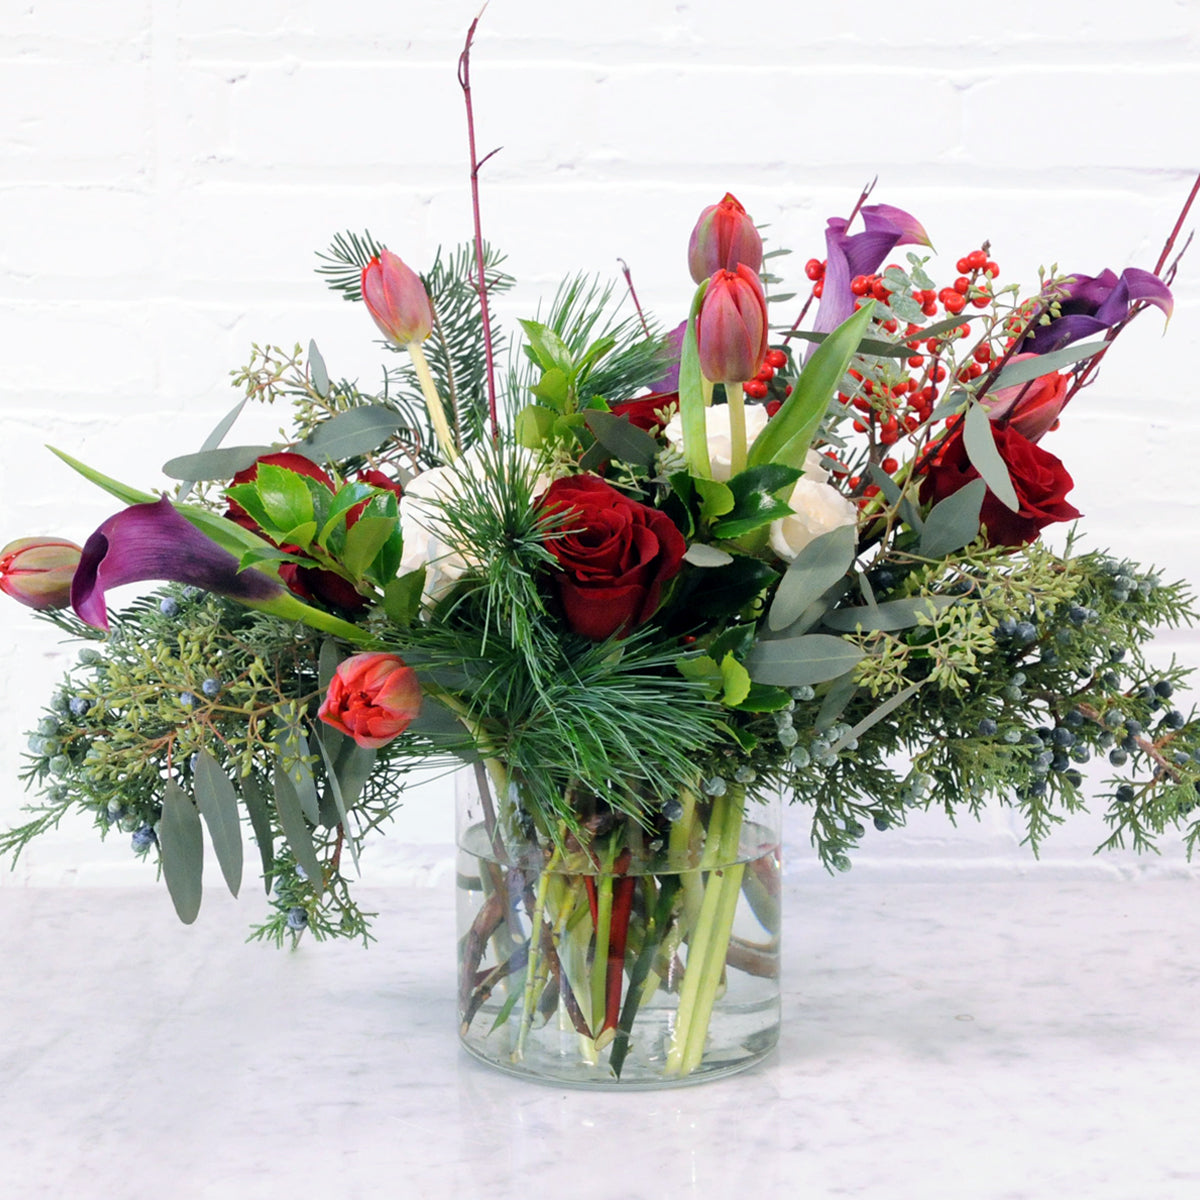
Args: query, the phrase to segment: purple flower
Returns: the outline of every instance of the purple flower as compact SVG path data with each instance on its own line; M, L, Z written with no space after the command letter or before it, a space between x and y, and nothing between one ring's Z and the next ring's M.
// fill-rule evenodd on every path
M71 604L78 616L89 625L108 630L105 590L127 583L148 580L170 580L203 588L250 604L268 602L284 592L280 584L256 569L238 570L238 560L190 524L165 497L157 502L130 506L106 520L87 540L71 585Z
M894 206L879 204L861 208L865 231L853 235L847 234L848 220L836 217L828 219L826 232L827 260L820 303L814 327L816 332L830 333L853 314L856 298L850 290L851 281L857 276L874 274L896 245L909 244L931 245L922 225L910 214Z
M677 392L679 384L680 356L687 325L686 319L667 334L664 340L663 360L664 374L647 385L651 392Z
M1036 329L1021 347L1023 352L1041 354L1052 352L1082 339L1109 329L1128 318L1134 305L1141 302L1158 306L1169 318L1173 308L1173 298L1167 286L1153 273L1133 267L1124 270L1119 278L1108 268L1097 276L1076 275L1062 290L1061 316Z

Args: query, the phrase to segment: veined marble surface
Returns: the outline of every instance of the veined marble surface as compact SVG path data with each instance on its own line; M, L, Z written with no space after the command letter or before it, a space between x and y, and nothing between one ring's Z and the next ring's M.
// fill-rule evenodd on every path
M906 1200L1191 1200L1200 1194L1200 1140L1195 1122L1200 1074L1200 891L1195 879L1081 883L1044 881L901 883L850 877L789 884L785 919L784 1034L779 1052L749 1074L692 1088L623 1094L570 1091L515 1081L468 1060L454 1040L452 899L448 888L373 891L365 898L379 914L375 947L306 944L295 954L242 942L262 900L236 903L211 888L196 927L178 926L165 895L143 889L2 889L0 900L0 1195L81 1200L273 1200L278 1197L669 1200L855 1197Z

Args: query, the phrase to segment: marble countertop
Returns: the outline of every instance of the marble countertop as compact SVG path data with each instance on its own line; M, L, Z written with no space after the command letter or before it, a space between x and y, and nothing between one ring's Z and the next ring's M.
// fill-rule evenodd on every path
M846 878L789 883L785 921L784 1033L779 1050L758 1068L731 1079L666 1092L584 1093L514 1081L466 1058L453 1037L453 900L447 888L376 890L365 897L378 914L376 947L307 944L293 954L242 941L256 908L211 890L195 927L179 927L162 892L145 889L0 889L0 1193L25 1200L159 1197L252 1200L299 1196L512 1198L873 1197L890 1200L1191 1200L1200 1193L1200 1141L1194 1123L1200 1074L1200 896L1195 879L1117 882L902 883Z

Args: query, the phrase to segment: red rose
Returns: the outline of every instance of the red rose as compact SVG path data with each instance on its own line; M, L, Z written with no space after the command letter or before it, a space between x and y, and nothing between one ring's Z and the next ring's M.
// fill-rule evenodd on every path
M653 432L664 427L666 423L658 414L665 412L667 420L678 410L679 402L678 391L653 393L636 399L612 405L611 410L614 415L626 417L633 425L647 432Z
M420 712L421 692L416 672L396 656L383 653L362 653L349 657L337 667L318 713L320 719L349 736L361 747L380 748L400 734Z
M679 573L686 547L685 540L670 518L660 511L632 500L596 476L585 475L556 480L541 499L543 508L565 512L564 535L551 538L546 545L563 568L556 576L568 624L574 632L596 640L627 632L648 620L658 608L663 584Z
M1082 515L1064 499L1073 486L1073 480L1059 459L1024 437L1013 428L993 425L992 430L997 448L1008 469L1019 503L1019 510L1014 512L1001 502L990 489L986 491L980 517L990 545L1019 546L1035 540L1043 527L1053 523L1075 519ZM960 424L945 440L928 470L921 491L922 502L936 503L980 476L967 457Z

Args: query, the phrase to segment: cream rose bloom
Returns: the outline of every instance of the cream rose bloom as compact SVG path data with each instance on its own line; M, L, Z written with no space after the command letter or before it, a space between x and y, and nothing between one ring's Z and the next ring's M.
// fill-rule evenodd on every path
M829 483L829 474L821 465L821 454L811 449L807 452L803 475L795 484L788 502L793 510L792 514L771 524L769 532L770 545L780 558L791 561L814 539L841 526L854 525L857 520L857 510L854 504Z
M707 442L713 480L719 482L729 481L732 473L731 461L732 450L729 409L728 405L716 405L705 409ZM746 405L745 410L747 445L751 445L767 424L768 418L765 407L758 405ZM668 423L664 431L665 438L678 449L683 450L683 430L680 416L677 412Z

